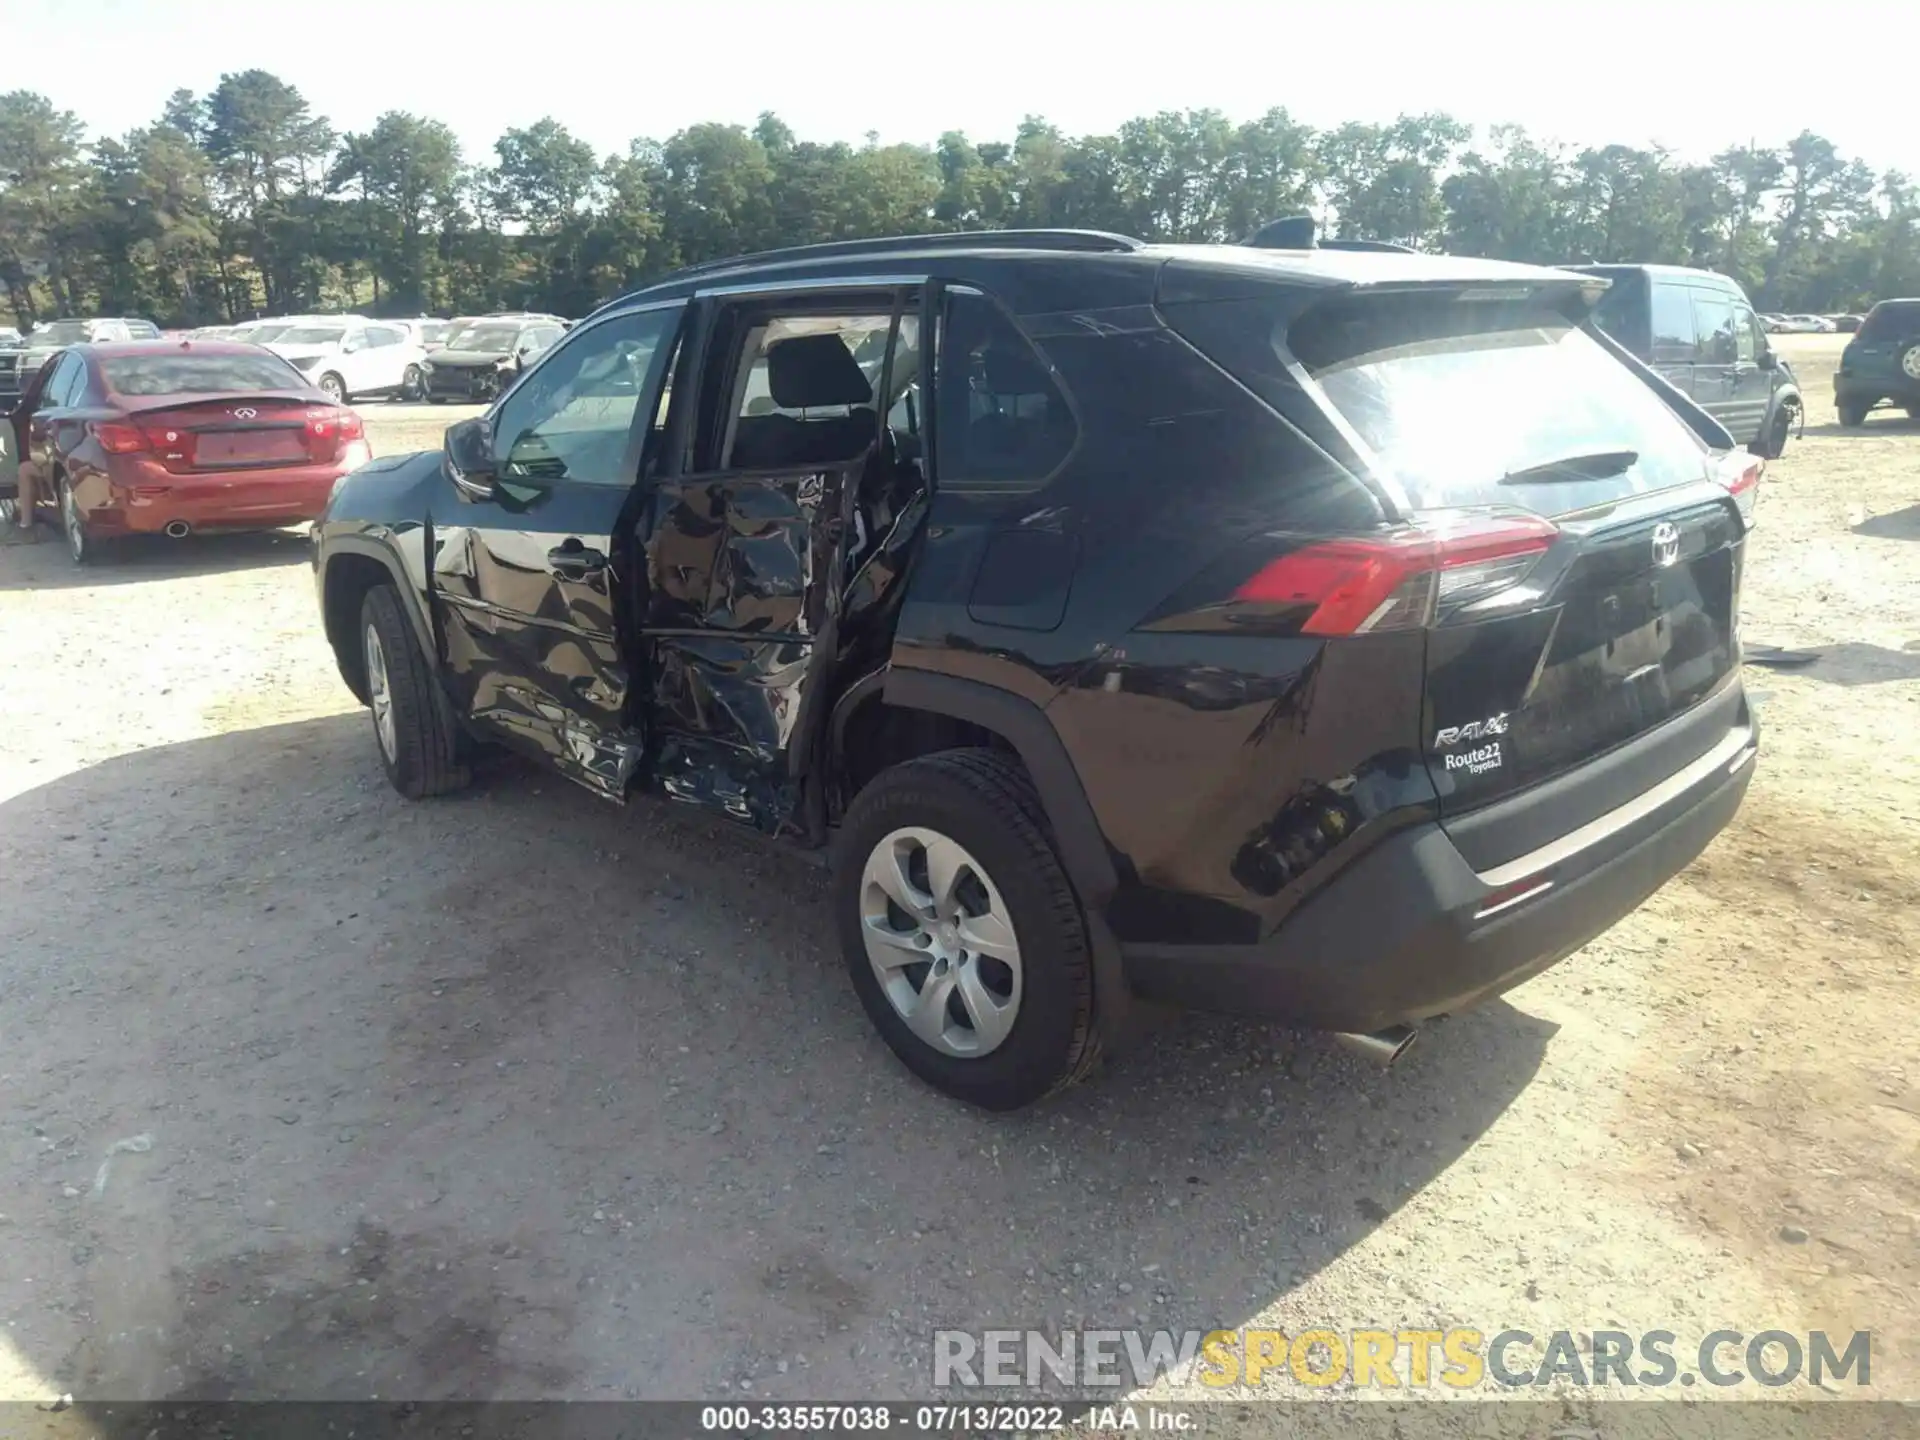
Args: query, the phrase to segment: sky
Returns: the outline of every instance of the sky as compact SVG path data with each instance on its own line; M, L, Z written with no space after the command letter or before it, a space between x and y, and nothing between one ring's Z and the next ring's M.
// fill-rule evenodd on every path
M1876 168L1920 174L1920 132L1902 84L1870 82L1875 56L1920 54L1920 3L1842 0L1848 41L1835 53L1812 44L1821 24L1804 10L1782 31L1774 0L1620 0L1603 8L1541 0L1348 1L1116 0L731 0L466 0L325 0L303 6L234 0L6 0L7 85L38 89L103 135L150 123L174 88L208 92L225 72L264 67L292 83L340 130L366 129L386 109L405 109L451 124L471 161L489 159L500 131L552 115L604 154L706 120L746 123L772 108L804 139L927 143L950 128L980 139L1010 138L1024 114L1041 114L1071 134L1110 132L1125 119L1165 109L1216 108L1239 121L1280 105L1315 127L1438 109L1480 127L1507 121L1568 144L1660 144L1691 160L1749 139L1778 144L1809 128Z

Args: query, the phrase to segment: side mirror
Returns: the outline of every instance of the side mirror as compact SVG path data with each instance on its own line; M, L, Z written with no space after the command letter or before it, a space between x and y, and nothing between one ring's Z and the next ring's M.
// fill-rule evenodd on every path
M444 440L444 458L446 467L455 486L472 499L491 499L497 492L492 430L485 417L481 416L456 423L447 429Z
M1756 363L1759 369L1769 371L1776 369L1778 362L1775 353L1768 349L1760 351L1756 358Z

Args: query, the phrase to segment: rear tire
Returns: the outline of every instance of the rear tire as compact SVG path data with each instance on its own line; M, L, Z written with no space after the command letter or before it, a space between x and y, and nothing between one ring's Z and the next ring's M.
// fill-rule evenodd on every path
M387 776L396 791L412 800L443 794L465 787L470 774L457 758L457 733L450 710L392 584L379 584L366 593L360 614L360 634L376 743Z
M100 557L100 546L91 535L65 476L56 476L56 496L59 505L62 532L70 559L77 566L95 563Z
M1838 423L1846 428L1858 428L1865 424L1868 407L1855 404L1837 406Z
M1041 804L1017 763L993 750L948 751L891 767L867 785L849 809L836 852L832 890L837 925L853 986L873 1023L896 1056L919 1078L953 1097L995 1112L1019 1109L1084 1077L1099 1059L1090 950L1080 906L1047 834ZM891 899L900 887L880 883L879 875L901 875L917 899L913 910ZM935 854L950 880L947 897L936 898ZM916 1011L928 995L947 996L932 1012ZM927 962L900 958L925 953Z
M1905 407L1905 412L1910 420L1920 421L1920 404L1910 405Z

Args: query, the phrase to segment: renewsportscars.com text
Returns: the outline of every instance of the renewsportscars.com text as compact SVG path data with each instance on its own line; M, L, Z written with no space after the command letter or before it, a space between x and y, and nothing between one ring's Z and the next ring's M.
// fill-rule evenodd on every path
M1492 1333L1455 1326L1447 1329L1258 1329L1171 1332L1130 1330L934 1332L933 1381L936 1387L1038 1389L1051 1385L1129 1390L1149 1387L1162 1379L1214 1388L1298 1386L1398 1390L1428 1388L1535 1387L1561 1383L1597 1387L1786 1386L1802 1380L1815 1385L1871 1385L1871 1331L1832 1337L1826 1332L1716 1330L1688 1343L1671 1331L1593 1331L1587 1341L1567 1329L1540 1336L1513 1328Z

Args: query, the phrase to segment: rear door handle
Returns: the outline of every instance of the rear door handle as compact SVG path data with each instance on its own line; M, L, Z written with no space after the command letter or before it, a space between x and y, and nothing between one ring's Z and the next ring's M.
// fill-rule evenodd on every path
M561 578L579 578L607 569L608 560L603 552L583 546L578 540L570 540L562 545L551 549L547 556L551 570Z

